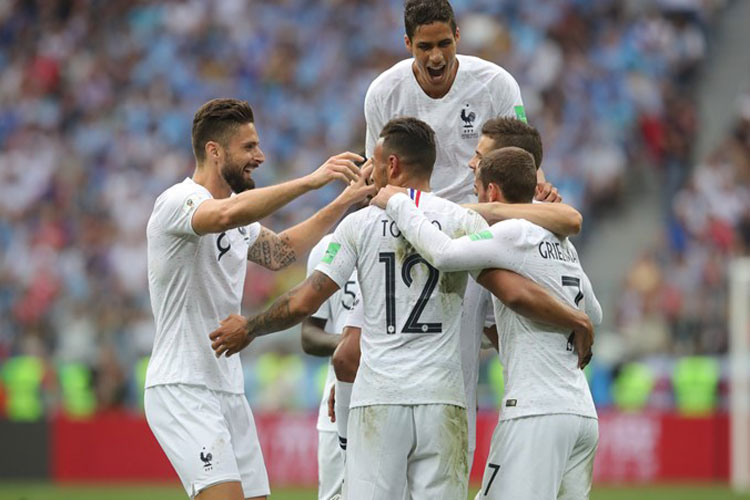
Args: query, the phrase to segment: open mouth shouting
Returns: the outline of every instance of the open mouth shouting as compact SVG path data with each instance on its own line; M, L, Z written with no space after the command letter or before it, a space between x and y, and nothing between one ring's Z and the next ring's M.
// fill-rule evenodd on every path
M431 80L436 81L442 79L446 72L446 65L444 64L438 67L427 67L427 72Z

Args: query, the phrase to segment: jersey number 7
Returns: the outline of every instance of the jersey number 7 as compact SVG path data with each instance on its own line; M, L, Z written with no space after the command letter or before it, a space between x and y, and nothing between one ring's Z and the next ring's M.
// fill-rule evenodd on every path
M442 324L438 322L429 322L423 323L418 321L439 280L439 271L428 263L419 254L412 254L405 258L401 270L401 277L407 287L411 287L413 280L411 276L412 268L416 265L422 263L428 268L428 278L414 307L407 318L401 333L442 333ZM378 261L385 264L385 278L386 284L385 288L386 310L386 330L388 334L396 334L395 320L396 314L395 285L396 263L396 256L394 252L380 252Z
M562 286L567 287L574 287L577 291L574 301L577 308L584 296L580 286L580 278L569 276L562 276ZM574 351L574 333L571 333L568 339L566 350L570 352Z

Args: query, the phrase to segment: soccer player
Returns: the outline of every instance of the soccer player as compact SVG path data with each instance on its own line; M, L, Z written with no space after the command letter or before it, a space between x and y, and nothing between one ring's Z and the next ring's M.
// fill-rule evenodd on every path
M316 356L331 356L338 344L348 316L354 307L359 295L359 288L355 271L346 283L314 313L302 322L301 333L302 349L308 354ZM345 447L345 433L341 435L343 440L340 444L336 423L331 421L328 416L328 397L335 380L334 371L329 364L317 422L318 438L318 500L335 500L341 494L344 476L344 457L339 447ZM307 277L311 276L322 259L333 235L329 233L310 252L307 265Z
M555 499L588 499L591 487L593 462L598 440L597 416L590 391L582 369L590 358L591 337L587 334L530 321L493 299L497 326L500 337L500 358L505 374L505 394L501 405L500 422L495 431L479 498L541 500ZM389 187L381 192L373 201L395 220L403 235L425 259L442 272L498 268L509 269L543 285L561 299L584 310L594 324L601 323L602 312L589 281L580 264L576 250L571 242L525 220L510 220L496 223L488 230L456 239L432 228L430 218L416 207L409 197ZM535 186L535 166L532 155L518 148L510 147L487 153L476 171L475 184L480 201L498 200L509 203L527 203L533 198Z
M275 186L255 190L251 172L265 161L250 105L236 99L214 99L202 105L193 118L192 143L197 166L192 177L167 189L157 199L147 227L149 289L156 326L154 345L146 376L145 409L148 424L175 469L188 495L199 500L265 498L269 493L268 480L250 408L244 395L243 376L239 359L216 359L205 336L223 316L239 312L248 259L270 269L282 269L311 248L352 204L375 192L373 187L366 185L354 162L362 158L350 152L333 156L310 175ZM352 183L332 203L304 222L277 234L256 222L307 191L321 187L337 178Z
M322 302L344 285L356 267L364 309L361 364L353 388L346 462L345 498L400 499L406 489L411 498L465 498L468 479L465 396L458 341L460 316L467 273L440 273L430 266L401 238L396 225L376 207L369 207L345 218L339 225L321 263L306 281L277 300L266 312L248 319L234 314L210 335L216 355L230 355L247 345L255 337L288 328L316 310ZM373 177L378 187L390 184L411 188L420 197L415 200L439 230L451 235L469 234L488 225L480 215L428 193L429 181L435 157L434 134L427 124L411 117L392 120L384 128L375 151Z
M472 279L467 282L463 311L460 342L466 392L469 428L469 469L473 462L476 445L476 391L478 376L478 359L483 333L492 339L493 344L497 344L495 330L486 331L485 310L491 315L491 301L489 292ZM464 204L490 221L496 221L523 217L562 236L579 233L581 224L581 216L574 208L560 203L516 204L494 203ZM511 117L495 117L482 124L481 134L475 148L474 156L468 161L472 178L474 169L483 156L493 150L508 146L520 147L533 155L537 168L542 165L543 149L540 135L536 129L525 122ZM340 436L346 439L346 422L347 412L341 411L347 404L346 396L351 392L351 383L355 380L359 357L359 337L356 329L345 333L332 357L336 375L336 421ZM494 291L499 295L506 293L508 288L522 291L528 284L509 273L496 273L509 283L497 283Z
M446 0L406 0L404 8L405 44L412 57L399 62L376 78L371 84L366 94L364 107L367 130L366 141L366 155L371 157L380 132L387 121L398 116L412 116L424 121L432 127L438 139L436 162L430 182L436 195L458 203L468 203L477 200L473 194L473 174L464 167L473 154L479 134L479 128L486 120L499 116L510 116L526 120L520 89L513 76L500 66L476 57L456 54L460 33L451 4ZM558 193L549 185L543 185L539 200L559 201ZM545 180L540 172L540 182Z

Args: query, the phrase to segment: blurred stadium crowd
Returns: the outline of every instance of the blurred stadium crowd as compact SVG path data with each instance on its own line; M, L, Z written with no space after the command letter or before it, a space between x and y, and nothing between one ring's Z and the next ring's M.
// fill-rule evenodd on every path
M363 149L365 133L362 106L366 87L377 74L408 55L403 46L402 2L367 0L221 0L160 2L116 0L20 0L0 3L0 346L5 400L11 401L15 388L31 383L45 388L39 412L55 407L72 393L74 411L138 406L144 357L150 353L153 329L146 279L145 225L156 197L162 190L193 172L190 133L192 114L203 101L219 95L246 98L254 108L267 163L254 174L260 186L305 174L336 151ZM629 347L623 362L645 353L720 353L726 350L726 258L750 248L748 175L750 104L745 100L743 120L693 174L692 146L697 128L692 88L709 48L713 21L725 0L572 0L565 2L497 0L454 0L462 37L458 50L500 63L518 79L531 123L540 129L545 145L544 169L566 200L583 212L588 230L579 244L595 244L590 229L623 203L628 167L641 164L658 169L663 191L669 231L663 246L640 259L629 273L616 322ZM297 337L245 364L248 393L257 408L315 408L324 361L300 355ZM277 275L251 267L245 295L245 310L255 309L302 278L303 265ZM302 219L334 197L337 185L302 197L264 223L278 231ZM499 385L497 368L487 362L481 376L485 405L493 405ZM596 394L600 404L608 404L616 388L608 365L608 378Z

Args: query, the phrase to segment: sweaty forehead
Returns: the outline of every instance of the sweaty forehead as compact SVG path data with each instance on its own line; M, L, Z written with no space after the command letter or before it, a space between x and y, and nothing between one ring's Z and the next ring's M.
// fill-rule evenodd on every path
M429 24L419 25L414 32L413 43L424 42L431 42L436 43L447 38L453 38L453 33L449 24L444 22L434 22Z

